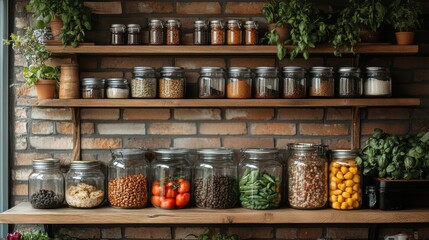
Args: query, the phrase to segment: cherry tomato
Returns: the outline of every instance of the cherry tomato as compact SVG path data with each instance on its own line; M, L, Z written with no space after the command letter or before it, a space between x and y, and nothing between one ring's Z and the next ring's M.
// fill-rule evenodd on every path
M171 209L175 207L175 199L171 198L165 198L163 201L162 200L160 205L162 207L160 208Z
M179 207L183 207L187 206L188 202L189 204L190 198L190 194L188 193L181 193L176 196L176 206Z
M153 184L152 187L152 194L155 196L163 196L165 191L163 186L162 188L158 183L158 185Z
M172 188L167 187L165 197L170 198L175 198L177 194L177 190L173 190Z
M190 190L190 185L189 181L186 180L182 178L181 177L178 181L179 183L178 192L181 193L188 193Z
M156 207L159 207L161 204L161 197L157 196L152 196L151 201L152 205Z

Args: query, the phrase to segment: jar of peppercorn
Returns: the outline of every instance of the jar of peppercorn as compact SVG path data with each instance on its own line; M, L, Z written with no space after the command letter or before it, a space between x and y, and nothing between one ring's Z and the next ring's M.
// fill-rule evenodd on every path
M335 81L333 77L333 68L331 67L312 67L310 71L312 75L312 77L310 83L310 91L309 95L312 97L335 97Z
M251 98L252 96L252 81L251 72L249 68L241 67L231 67L229 70L229 76L227 82L227 90L226 97L229 98L242 99Z
M82 94L81 94L83 99L101 99L105 98L105 82L103 79L99 78L83 78L81 81L82 90Z
M257 67L255 70L256 74L255 81L255 98L264 98L268 99L277 98L279 97L279 80L277 68L273 67Z
M196 20L194 23L194 45L208 45L209 41L208 32L208 22L204 20Z
M164 35L164 23L162 20L156 19L151 19L149 23L149 44L152 45L161 45L165 44Z
M175 19L171 20L168 20L166 24L166 30L167 28L166 35L166 44L169 45L180 45L181 31L181 24L179 20L173 20Z
M224 23L220 20L212 20L211 22L210 20L211 32L210 37L211 41L211 45L223 45L225 42L225 36Z
M245 41L244 39L245 45L257 45L258 43L258 28L259 26L257 22L255 21L246 21L244 26L245 32Z
M230 45L241 45L242 43L242 33L241 22L238 20L229 20L227 23L228 28L227 33L227 44Z
M307 86L305 74L305 69L301 67L295 67L291 66L293 67L283 67L283 93L282 97L287 99L304 98L307 96Z

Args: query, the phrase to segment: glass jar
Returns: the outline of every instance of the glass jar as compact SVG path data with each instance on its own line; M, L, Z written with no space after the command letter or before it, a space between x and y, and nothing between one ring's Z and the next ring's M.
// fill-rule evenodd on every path
M117 149L112 151L112 159L109 164L108 181L108 201L112 207L125 208L142 208L146 206L148 201L148 174L149 164L145 156L146 150L142 149Z
M310 91L309 95L312 97L334 97L335 95L335 82L333 76L333 68L331 67L312 67L310 71L312 75L311 81L310 84Z
M359 68L351 67L342 67L338 69L338 71L339 77L337 91L337 96L340 97L361 97L363 93L363 81L361 77L361 72Z
M204 149L198 150L198 159L195 165L193 182L195 203L198 208L222 209L233 208L236 204L238 200L237 166L234 160L234 153L231 149L221 148L219 149Z
M152 193L151 202L154 207L165 209L185 208L190 205L191 197L191 167L188 161L188 150L177 148L167 148L163 149L155 149L155 159L152 163Z
M194 22L194 45L207 45L209 44L208 29L208 22L204 20L198 20Z
M255 98L265 98L270 99L275 98L279 98L279 80L277 68L273 67L257 67L255 70L256 74L255 85Z
M226 97L229 98L242 99L251 98L252 96L252 83L251 72L249 68L241 67L231 67L229 70L229 76L227 82L227 90Z
M362 203L361 179L360 170L355 161L358 152L354 150L331 150L331 161L329 165L329 199L331 207L335 209L359 209Z
M32 161L33 170L29 176L28 181L28 191L29 201L33 208L40 209L49 209L58 208L62 206L64 201L64 177L60 170L60 159L38 159Z
M366 78L364 82L364 95L372 97L390 97L392 94L392 80L389 73L389 69L385 67L366 67Z
M125 43L125 38L126 26L123 24L112 24L110 29L111 33L111 44L114 45L124 45Z
M129 98L129 85L127 79L121 78L110 78L106 79L106 86L107 84L106 91L106 97L110 99L118 99Z
M79 208L92 208L99 207L103 202L105 194L105 178L103 173L100 168L100 162L96 161L71 161L70 169L65 178L65 186L66 192L65 196L67 204L72 207Z
M316 209L325 207L328 197L328 165L326 156L320 154L319 148L313 144L300 143L296 144L287 144L290 151L290 155L288 159L288 189L289 203L293 208L304 209Z
M255 21L246 21L244 26L245 32L245 45L257 45L258 43L258 28L259 26L257 22Z
M128 36L127 37L127 44L130 45L140 45L142 41L141 34L141 26L138 24L128 24L127 27Z
M302 98L306 98L307 96L307 86L305 74L305 69L301 67L283 67L283 93L282 97L285 98L289 99Z
M181 24L179 20L168 20L166 24L167 32L166 30L167 41L167 45L180 45L181 31Z
M213 20L210 22L211 28L211 45L221 45L225 44L225 36L224 23L220 20Z
M164 39L164 22L161 20L156 19L152 19L149 23L149 44L152 45L161 45L165 44Z
M219 67L204 67L200 69L199 86L199 98L225 98L225 83L226 81L223 69Z
M103 99L105 96L105 83L103 79L99 78L84 78L81 80L82 90L82 98L85 99Z
M229 20L227 23L228 30L227 31L227 44L230 45L241 45L242 43L242 31L241 22L238 20Z
M282 190L282 185L283 167L278 156L279 153L277 149L245 149L243 151L242 160L239 165L239 180L240 200L241 204L244 208L261 210L262 209L266 209L277 208L281 202Z
M131 97L134 98L155 98L156 96L157 87L157 83L155 75L155 70L151 67L134 67L133 70L133 77L131 81Z
M161 67L161 77L159 81L159 98L172 98L170 99L185 98L185 93L186 81L184 75L184 69L180 67Z

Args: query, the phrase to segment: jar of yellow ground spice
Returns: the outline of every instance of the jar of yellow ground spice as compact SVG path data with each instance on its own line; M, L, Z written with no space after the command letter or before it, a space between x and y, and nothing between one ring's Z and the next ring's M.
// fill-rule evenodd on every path
M229 98L240 99L244 99L251 98L252 96L252 84L251 71L249 68L241 67L231 67L229 70L229 76L227 82L227 90L226 97Z

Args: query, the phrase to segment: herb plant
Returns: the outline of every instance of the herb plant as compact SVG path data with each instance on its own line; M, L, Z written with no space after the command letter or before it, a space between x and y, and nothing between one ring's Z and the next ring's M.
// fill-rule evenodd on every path
M407 32L420 27L421 19L421 15L422 13L420 5L416 1L410 0L394 0L389 6L389 12L387 20L389 24L391 24L396 31L403 32Z
M45 26L53 19L61 17L62 9L62 1L40 0L30 0L28 6L27 4L27 9L32 12L36 18L38 27L41 28Z
M385 19L384 20L386 13L386 7L382 4L380 0L364 0L362 3L358 4L357 13L359 17L359 22L364 25L369 27L372 31L377 31Z

